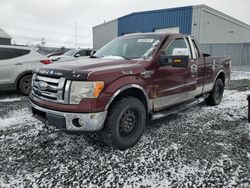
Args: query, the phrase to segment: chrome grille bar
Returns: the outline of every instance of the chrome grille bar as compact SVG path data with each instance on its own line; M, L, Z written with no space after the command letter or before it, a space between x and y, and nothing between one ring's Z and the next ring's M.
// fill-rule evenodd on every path
M68 104L68 96L64 97L64 90L66 79L62 77L60 78L52 78L43 76L39 76L35 74L34 73L32 80L32 93L39 98L46 100L60 103L64 103Z

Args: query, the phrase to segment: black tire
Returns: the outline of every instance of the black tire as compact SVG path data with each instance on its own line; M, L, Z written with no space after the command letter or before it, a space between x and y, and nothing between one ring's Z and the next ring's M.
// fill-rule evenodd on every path
M219 105L221 103L224 91L224 84L222 80L221 79L217 79L214 85L213 89L209 94L209 95L206 99L205 101L207 105L214 106Z
M30 91L31 91L31 87L32 75L26 75L24 76L19 80L18 85L18 89L20 92L21 93L24 95L29 95Z
M143 133L144 128L147 120L145 107L142 102L138 99L133 97L125 97L116 102L115 104L110 107L102 135L103 141L110 146L122 150L124 150L133 146L139 141Z

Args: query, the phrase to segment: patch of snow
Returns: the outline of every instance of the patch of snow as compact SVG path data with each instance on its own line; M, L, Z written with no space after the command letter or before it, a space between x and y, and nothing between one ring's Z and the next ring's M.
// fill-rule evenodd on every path
M231 80L239 80L246 79L250 79L250 72L236 71L232 71L231 74Z
M2 99L1 98L0 103L3 102L15 102L20 101L24 98L22 97L19 97L15 98L10 98Z
M8 114L8 117L6 117L0 118L0 130L3 130L14 125L16 125L22 123L22 122L31 118L31 113L27 110L29 109L20 109L22 110L12 111Z

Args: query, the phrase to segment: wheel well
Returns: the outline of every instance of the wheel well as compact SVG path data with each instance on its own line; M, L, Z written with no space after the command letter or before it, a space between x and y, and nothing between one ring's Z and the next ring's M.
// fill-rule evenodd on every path
M116 101L120 100L121 98L129 96L134 97L138 99L142 102L145 107L145 108L148 113L148 102L146 97L144 93L140 89L136 88L129 88L125 90L118 94L113 100L109 106L108 109L113 105L117 102Z
M27 72L22 74L21 74L17 77L16 82L16 88L19 89L19 83L22 77L23 79L24 76L31 75L32 75L32 72Z
M220 72L216 79L216 80L221 79L222 80L224 85L225 85L225 73L224 72Z

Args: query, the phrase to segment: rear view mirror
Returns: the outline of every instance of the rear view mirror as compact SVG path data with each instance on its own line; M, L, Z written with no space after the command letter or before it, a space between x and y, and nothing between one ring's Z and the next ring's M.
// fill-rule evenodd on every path
M172 65L170 66L183 68L185 67L188 67L189 61L189 56L168 56L162 55L159 57L158 64L161 66Z

